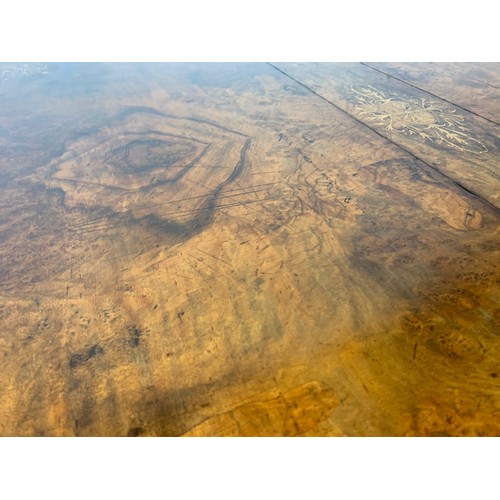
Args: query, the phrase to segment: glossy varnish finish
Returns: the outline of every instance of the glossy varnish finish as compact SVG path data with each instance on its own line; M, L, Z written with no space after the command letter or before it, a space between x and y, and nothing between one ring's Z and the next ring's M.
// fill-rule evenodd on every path
M361 436L500 435L499 152L498 65L295 64L249 65L1 65L0 111L0 360L2 364L0 395L0 435L159 436Z

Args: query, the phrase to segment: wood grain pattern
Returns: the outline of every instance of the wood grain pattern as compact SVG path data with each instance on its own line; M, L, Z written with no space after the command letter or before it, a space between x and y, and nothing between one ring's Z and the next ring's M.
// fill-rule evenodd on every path
M500 92L499 63L468 63L464 64L444 63L421 63L417 64L399 63L369 63L369 65L390 75L454 103L454 104L467 109L497 123L500 123Z
M289 63L275 66L290 76L371 128L375 131L461 185L499 208L500 204L500 181L498 172L499 126L441 99L430 96L425 92L382 74L365 65L308 64L296 65Z
M361 65L277 65L301 84L266 64L143 65L0 65L1 194L0 209L0 435L34 436L352 436L500 435L500 341L498 131L495 125L440 101L438 109L426 109L417 90ZM454 138L445 133L466 131L469 150ZM498 78L497 67L484 66L491 82ZM359 98L360 89L376 89L373 94ZM433 122L440 130L424 131ZM442 115L461 119L443 122Z

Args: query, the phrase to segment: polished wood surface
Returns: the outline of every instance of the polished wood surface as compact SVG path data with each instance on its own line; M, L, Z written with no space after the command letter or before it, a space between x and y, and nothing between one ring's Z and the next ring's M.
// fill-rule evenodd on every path
M368 436L500 435L500 297L499 64L256 64L0 65L0 363L0 435L30 436Z

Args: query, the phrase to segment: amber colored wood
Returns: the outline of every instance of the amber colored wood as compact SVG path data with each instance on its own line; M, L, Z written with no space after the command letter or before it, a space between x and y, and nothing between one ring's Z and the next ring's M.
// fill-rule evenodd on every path
M496 123L500 123L500 101L499 96L500 90L499 63L468 63L464 64L448 63L369 63L371 67L381 70L390 75L438 96Z
M496 111L480 98L495 89L485 84L463 89L473 77L470 66L445 64L446 76L439 80L439 64L426 84L446 102L362 64L276 64L233 65L28 65L1 65L0 110L0 363L0 435L8 436L375 436L500 435L499 136L497 125L445 101L453 102L491 120ZM500 78L499 65L477 66L477 81L494 82ZM397 74L419 84L424 71L407 63ZM404 66L373 64L388 73Z

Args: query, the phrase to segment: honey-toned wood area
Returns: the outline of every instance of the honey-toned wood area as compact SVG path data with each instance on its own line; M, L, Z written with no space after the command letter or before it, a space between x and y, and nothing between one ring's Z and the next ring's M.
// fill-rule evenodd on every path
M254 64L0 64L0 436L500 436L500 216L500 64L264 63Z

